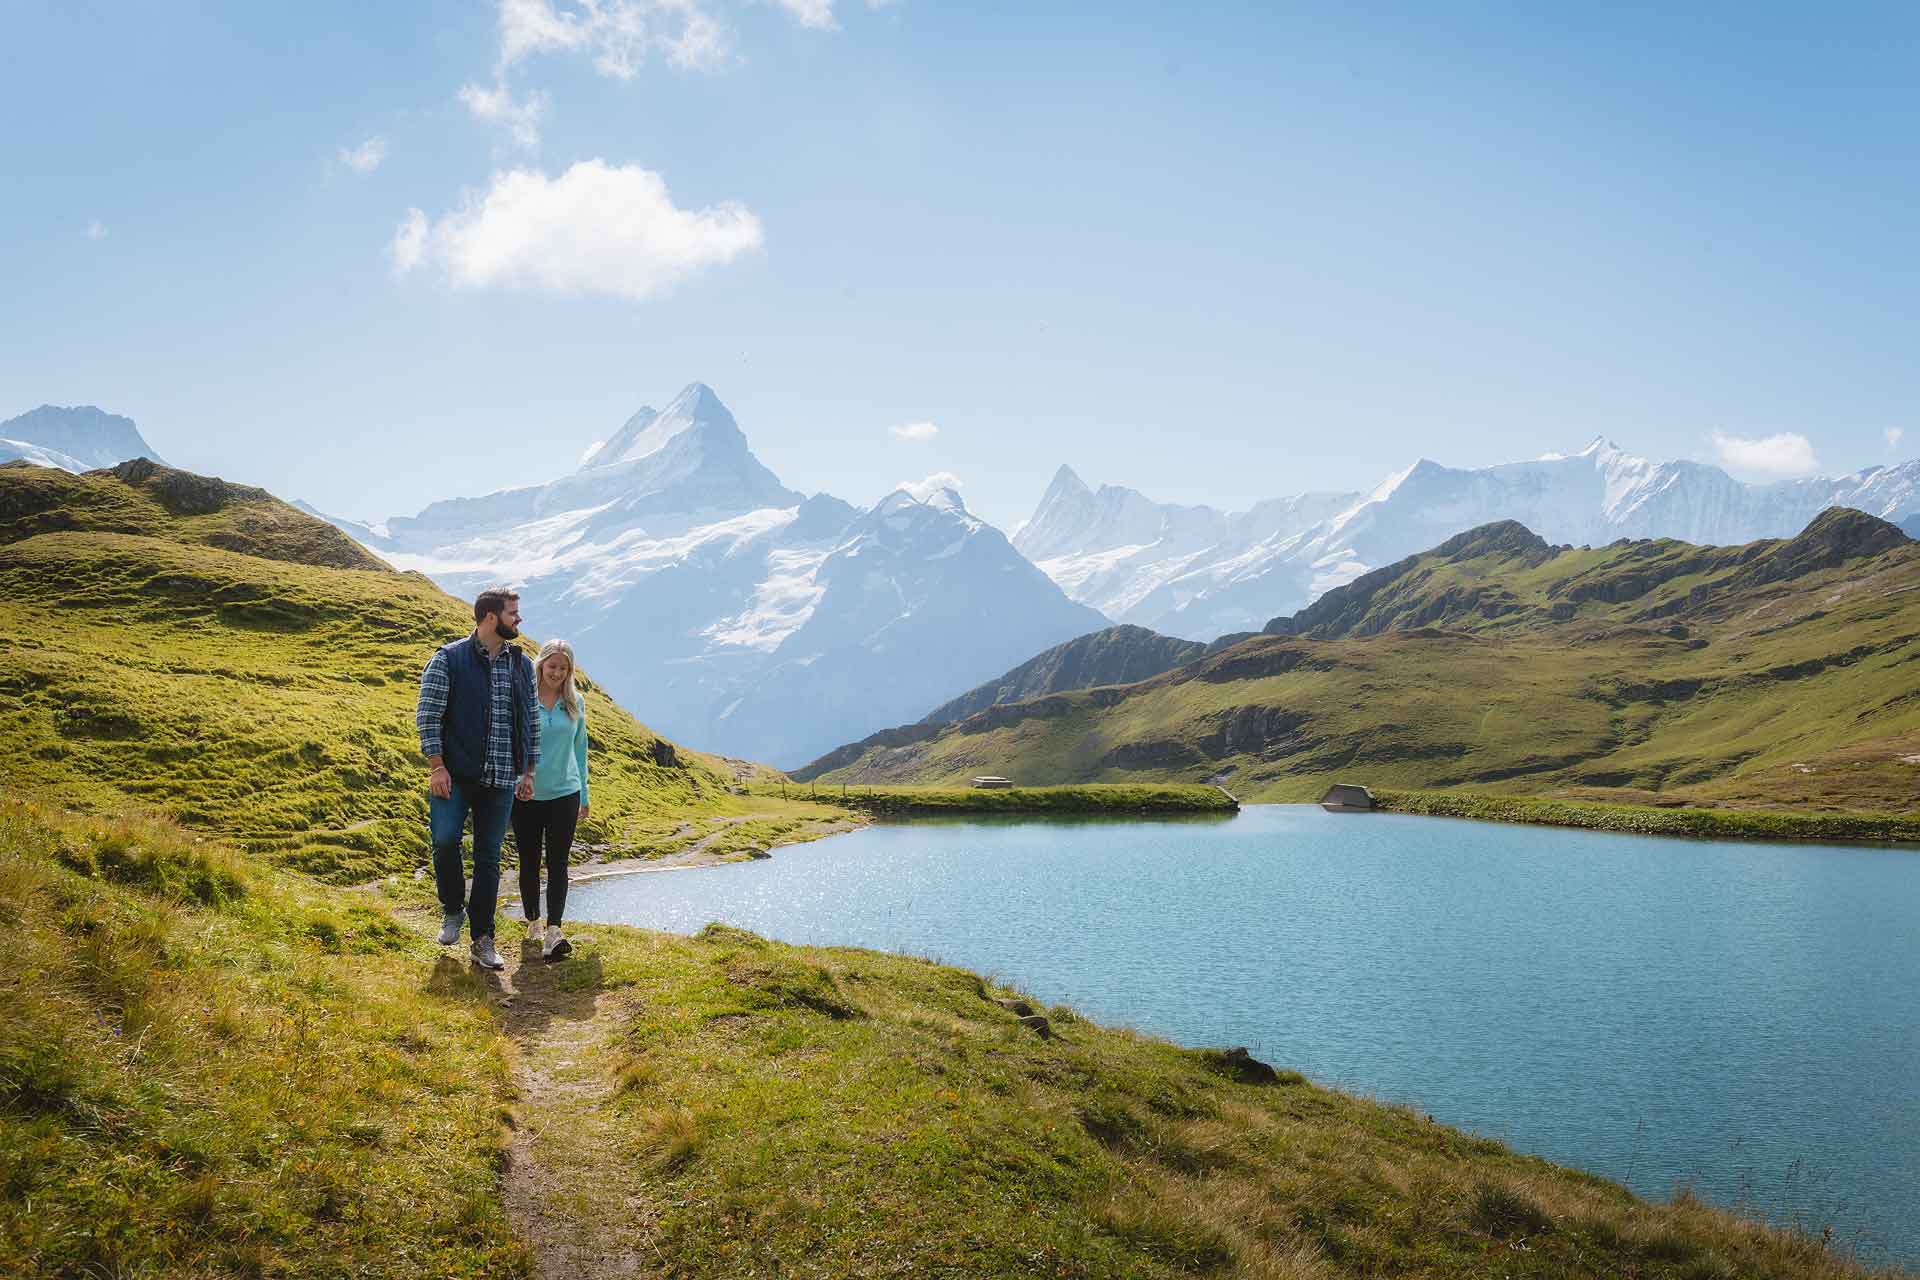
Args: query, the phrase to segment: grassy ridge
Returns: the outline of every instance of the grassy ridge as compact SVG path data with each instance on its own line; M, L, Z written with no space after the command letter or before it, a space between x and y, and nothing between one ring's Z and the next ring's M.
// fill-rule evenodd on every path
M1231 813L1238 807L1233 798L1214 786L1167 784L1093 785L1040 787L989 788L850 784L819 785L758 783L748 789L754 794L820 800L845 808L883 816L931 816L966 813L1056 815Z
M1043 785L1222 779L1244 801L1314 800L1334 780L1401 790L1487 792L1634 803L1920 814L1920 546L1867 526L1865 551L1833 562L1845 521L1827 521L1799 540L1720 549L1655 542L1519 558L1494 549L1460 562L1420 560L1344 614L1330 606L1317 636L1262 635L1139 684L1067 692L989 709L917 740L867 746L819 777L819 782L954 784L984 769Z
M0 673L0 786L107 813L135 802L322 877L353 882L411 869L427 859L425 773L412 724L419 674L435 647L472 629L470 610L420 576L392 572L336 531L261 492L143 463L82 476L21 465L0 468L0 644L9 656ZM589 720L593 808L581 837L609 857L673 853L730 827L735 819L785 812L779 806L738 796L736 777L763 771L676 747L638 722L582 675Z
M1282 1071L1265 1083L1226 1056L1098 1026L1054 1007L1045 1039L1021 1019L1020 993L938 963L855 950L790 947L717 926L691 938L612 927L587 930L578 959L512 973L513 996L426 943L433 920L370 893L319 886L164 823L78 817L11 802L0 813L0 1111L0 1274L19 1275L526 1276L541 1238L513 1225L543 1219L612 1260L644 1258L654 1273L691 1278L780 1272L828 1276L1324 1277L1390 1274L1435 1276L1836 1277L1863 1275L1814 1236L1766 1229L1690 1199L1652 1206L1614 1185ZM511 1063L537 1073L538 1085L515 1095Z
M0 645L9 651L0 729L12 742L0 765L6 785L108 810L133 799L325 877L356 878L415 867L427 855L424 774L412 721L420 670L436 646L471 629L470 614L422 578L377 571L315 568L132 534L53 533L0 548L0 588L13 604L0 619ZM587 835L611 842L665 838L690 815L726 809L728 779L676 752L588 684L595 813Z
M1708 838L1920 844L1920 816L1858 813L1835 814L1664 807L1471 794L1377 790L1373 793L1378 806L1389 811L1435 816L1560 826L1638 834Z

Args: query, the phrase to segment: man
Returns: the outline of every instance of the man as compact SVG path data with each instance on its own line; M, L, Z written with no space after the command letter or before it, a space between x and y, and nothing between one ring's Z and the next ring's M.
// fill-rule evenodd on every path
M469 924L472 961L493 971L504 967L493 941L502 845L514 798L530 799L540 747L540 719L535 713L535 678L531 659L510 643L519 636L518 595L504 588L488 588L474 600L475 631L437 650L423 671L416 721L422 751L429 763L429 808L435 882L444 914L440 945L456 945L463 922ZM470 812L473 832L473 876L470 902L461 853L462 833Z

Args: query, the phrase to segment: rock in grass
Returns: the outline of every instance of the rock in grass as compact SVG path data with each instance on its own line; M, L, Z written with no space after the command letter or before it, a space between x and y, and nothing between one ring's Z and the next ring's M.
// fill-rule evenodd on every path
M1275 1084L1279 1082L1279 1074L1272 1066L1252 1057L1246 1047L1235 1047L1223 1050L1202 1050L1201 1056L1206 1065L1218 1074L1241 1083L1254 1084Z

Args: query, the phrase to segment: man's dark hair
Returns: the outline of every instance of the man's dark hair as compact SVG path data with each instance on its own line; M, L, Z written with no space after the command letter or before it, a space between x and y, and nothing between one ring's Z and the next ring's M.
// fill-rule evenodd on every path
M476 624L484 620L488 614L502 614L509 601L516 601L520 598L517 593L506 587L490 587L479 594L474 600L473 609Z

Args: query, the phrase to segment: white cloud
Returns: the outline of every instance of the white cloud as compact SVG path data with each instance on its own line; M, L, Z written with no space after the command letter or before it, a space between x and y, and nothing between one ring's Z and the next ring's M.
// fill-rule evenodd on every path
M357 174L366 175L377 170L386 157L388 146L383 136L373 136L355 148L338 147L338 155L340 162Z
M108 234L107 228L97 219L93 219L88 222L84 233L87 239L95 241L103 240Z
M467 192L460 208L432 223L420 210L411 210L396 231L389 249L397 272L404 273L426 262L437 266L456 287L498 287L564 294L604 294L635 299L656 297L704 267L724 264L763 247L763 231L758 217L735 201L696 210L677 208L661 175L637 166L614 166L596 159L575 164L557 177L519 168L495 174L486 192Z
M702 6L702 0L581 0L577 8L556 7L551 0L498 0L499 45L498 74L533 54L590 52L599 74L621 79L632 79L649 54L658 52L677 67L703 69L718 65L728 50L726 27ZM830 4L830 0L793 0L799 4Z
M915 441L928 440L938 433L939 429L936 424L929 421L923 421L888 427L888 432L900 440Z
M803 26L819 29L832 29L836 26L832 8L833 0L775 0L779 7L790 14Z
M1712 441L1720 462L1731 470L1772 478L1782 478L1811 474L1819 466L1811 443L1806 436L1796 433L1780 433L1762 438L1750 439L1713 431Z
M396 274L404 274L420 264L425 256L429 232L429 222L423 211L411 208L391 239L388 251L393 263Z
M464 85L458 92L459 99L476 119L504 124L515 142L522 146L531 147L539 143L539 120L545 113L549 99L543 91L532 91L524 102L516 102L510 90L501 82L489 89L473 84Z
M1886 429L1883 434L1889 449L1898 448L1904 433L1902 428L1895 427Z
M962 486L962 482L958 476L950 472L943 471L932 474L919 481L903 480L895 486L896 490L904 490L917 500L923 502L927 501L943 488L958 493Z

